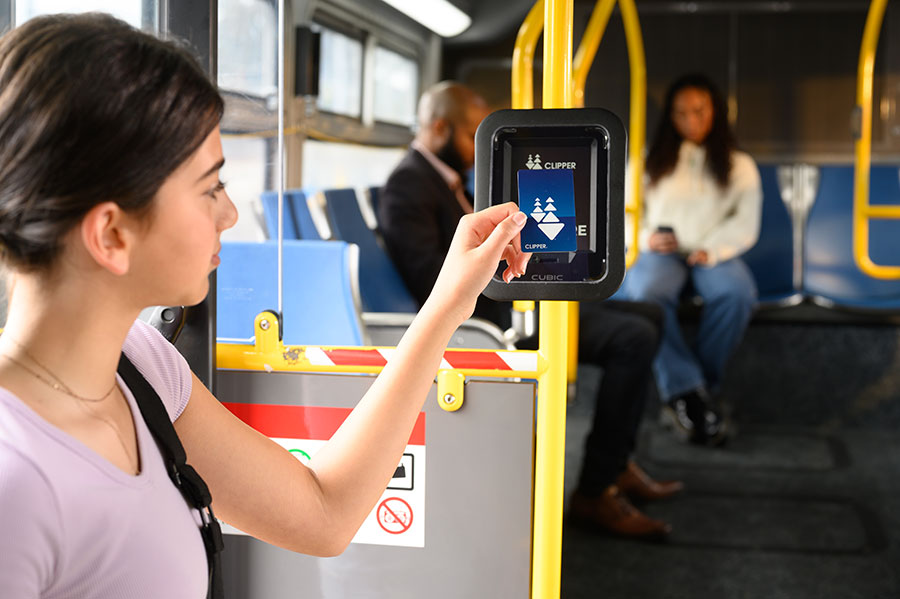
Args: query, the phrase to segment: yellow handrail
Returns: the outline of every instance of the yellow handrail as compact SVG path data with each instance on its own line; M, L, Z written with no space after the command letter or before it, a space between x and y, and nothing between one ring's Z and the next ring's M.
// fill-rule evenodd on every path
M643 159L646 125L646 64L641 29L634 0L598 0L596 4L574 59L573 76L573 99L577 107L584 107L584 91L588 75L614 7L618 1L625 31L629 57L630 73L629 177L626 184L628 202L625 208L626 213L630 218L626 260L626 268L630 268L640 255L638 244L642 206L641 182L643 177Z
M534 525L532 574L532 599L558 598L560 593L565 451L567 317L569 309L566 302L542 301L540 308L539 335L539 351L548 368L539 378L537 404ZM543 108L570 108L572 104L571 72L572 50L573 0L544 0L544 57Z
M617 0L597 0L596 4L573 60L573 100L574 106L580 108L584 107L585 99L584 92L588 74L592 65L609 20Z
M871 162L871 144L873 85L873 75L876 51L887 0L872 0L867 17L859 58L857 89L857 108L861 113L860 133L855 145L854 186L854 228L853 250L856 263L863 272L872 277L882 279L900 279L900 266L887 266L876 264L869 255L869 222L870 218L889 219L900 219L900 206L872 206L869 201L869 182Z
M512 79L511 108L516 109L533 109L533 66L536 47L543 30L543 0L537 0L527 15L518 32L512 59ZM533 301L514 301L513 308L518 311L523 312L534 311L535 306Z
M537 0L520 27L518 32L512 59L512 84L511 105L512 109L533 109L533 69L535 49L544 27L544 0Z
M639 255L638 239L642 206L641 185L643 177L646 118L646 62L640 25L634 0L619 0L626 37L630 67L630 91L629 162L631 166L629 173L630 177L626 183L630 199L625 208L626 214L631 215L631 237L626 256L626 268L630 268Z

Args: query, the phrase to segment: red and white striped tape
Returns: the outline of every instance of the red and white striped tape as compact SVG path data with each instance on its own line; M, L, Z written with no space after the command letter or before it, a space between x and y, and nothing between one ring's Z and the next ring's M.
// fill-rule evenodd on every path
M501 351L475 351L454 350L445 352L440 368L445 369L474 370L499 370L529 372L536 372L538 368L537 354L533 352ZM306 347L305 351L306 357L310 364L317 366L384 366L394 352L394 348L346 349L325 349L318 347Z

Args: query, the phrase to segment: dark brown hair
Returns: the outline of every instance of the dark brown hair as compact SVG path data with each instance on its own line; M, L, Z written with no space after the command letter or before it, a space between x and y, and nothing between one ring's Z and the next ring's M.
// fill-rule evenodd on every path
M218 92L189 51L137 30L107 14L57 15L34 18L0 38L0 243L5 263L24 271L49 268L60 251L61 238L96 204L113 200L126 211L139 214L149 214L153 198L165 179L198 148L221 119L224 103Z
M732 165L732 153L736 146L735 141L727 120L727 108L724 98L709 78L700 74L688 74L677 79L668 89L661 118L644 164L652 186L675 168L683 139L672 122L672 114L675 96L688 87L708 92L712 101L713 115L712 128L703 143L706 150L706 162L716 181L723 188L727 186Z

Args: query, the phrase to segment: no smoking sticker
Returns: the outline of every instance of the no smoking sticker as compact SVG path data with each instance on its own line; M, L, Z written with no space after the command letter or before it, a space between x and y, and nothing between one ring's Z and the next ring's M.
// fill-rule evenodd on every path
M404 500L398 497L389 497L381 502L377 509L377 520L380 527L386 532L392 534L400 534L406 532L412 524L413 518L413 512L411 506Z

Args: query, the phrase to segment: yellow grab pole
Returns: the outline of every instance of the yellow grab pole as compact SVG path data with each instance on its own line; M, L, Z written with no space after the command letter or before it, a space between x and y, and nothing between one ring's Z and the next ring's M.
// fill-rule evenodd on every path
M577 377L578 355L579 331L580 321L579 306L579 302L575 301L567 301L567 314L568 326L567 349L567 383L572 384L576 382Z
M617 0L597 0L596 4L574 58L573 65L573 106L579 108L584 108L584 93L587 77L611 15Z
M871 157L872 101L873 75L876 51L887 0L872 0L867 17L859 58L857 89L857 108L861 113L860 131L855 146L853 217L854 226L853 247L855 260L859 268L869 276L881 279L900 279L900 267L879 265L872 260L869 253L869 218L898 218L896 211L900 208L892 206L870 206L869 193Z
M534 546L532 569L532 599L558 598L560 593L562 528L565 452L567 315L568 307L564 301L541 301L539 332L539 351L548 366L539 379L538 392L535 478ZM545 0L543 108L571 108L571 73L573 0Z
M533 109L533 72L534 58L537 42L543 30L543 0L537 0L520 27L516 39L512 62L512 84L511 105L513 109ZM529 312L535 310L534 301L516 301L512 303L514 309L520 312Z
M586 80L601 40L616 2L616 0L598 0L574 58L572 78L573 83L572 106L580 108L584 108L584 91ZM578 351L579 315L578 302L569 302L568 311L568 325L567 380L570 384L577 380Z
M544 0L537 0L520 27L513 52L512 65L512 87L511 108L516 109L533 109L533 68L536 45L544 27Z
M630 120L628 137L629 141L629 178L626 183L629 201L624 210L631 217L629 241L626 256L626 268L630 268L637 259L639 252L638 243L642 205L641 184L643 177L645 133L646 125L646 62L640 25L634 0L619 0L628 50L630 69Z

